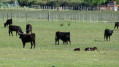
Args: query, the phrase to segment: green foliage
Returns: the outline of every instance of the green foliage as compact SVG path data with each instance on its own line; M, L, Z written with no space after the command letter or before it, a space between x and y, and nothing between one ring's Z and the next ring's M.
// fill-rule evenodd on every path
M55 7L62 6L81 6L79 5L86 6L95 6L103 4L107 3L106 4L112 1L117 1L117 4L119 4L119 0L0 0L0 1L5 2L9 2L18 1L21 6L30 6L34 5L47 6L57 6Z
M106 0L84 0L85 3L91 6L94 5L100 5L108 1Z

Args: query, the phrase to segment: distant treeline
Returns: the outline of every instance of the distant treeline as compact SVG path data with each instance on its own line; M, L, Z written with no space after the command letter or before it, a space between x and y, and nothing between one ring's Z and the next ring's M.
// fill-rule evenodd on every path
M30 6L34 5L45 6L52 6L56 7L63 6L77 6L84 5L83 0L18 0L19 4L22 6ZM86 5L86 4L85 3L85 5Z
M109 2L113 1L117 1L118 4L119 2L119 0L1 0L1 2L6 2L4 1L11 3L15 1L18 1L20 6L28 6L29 7L33 5L46 6L52 6L56 7L63 6L69 6L73 7L78 6L96 6L109 3Z

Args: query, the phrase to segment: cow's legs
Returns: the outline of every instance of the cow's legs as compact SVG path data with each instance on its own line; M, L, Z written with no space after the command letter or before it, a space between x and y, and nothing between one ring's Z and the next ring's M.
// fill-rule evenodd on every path
M59 39L55 39L55 46L57 43L57 41L59 46Z
M59 44L59 39L58 41L58 46Z
M35 49L35 41L33 41L34 47Z
M55 37L55 46L57 41Z
M9 37L10 35L10 30L9 32Z
M25 43L23 41L23 48L25 48Z
M16 30L16 35L17 37L17 33L18 33Z
M105 34L104 36L104 42L105 40Z
M110 40L110 35L109 37L109 42Z
M12 36L13 36L13 32L11 31Z
M71 41L69 39L70 44L71 46Z
M106 36L106 41L108 41L108 36Z
M33 43L31 41L31 48L32 50Z
M117 28L118 30L118 25Z

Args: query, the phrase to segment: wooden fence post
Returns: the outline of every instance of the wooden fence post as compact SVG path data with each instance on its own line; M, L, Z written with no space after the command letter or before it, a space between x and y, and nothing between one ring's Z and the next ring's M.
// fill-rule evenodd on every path
M11 14L11 20L12 18L12 12Z
M48 23L50 20L50 10L48 13Z
M3 23L4 21L4 12L3 14Z
M26 14L26 23L27 21L27 12Z
M8 18L8 12L7 14L7 20Z

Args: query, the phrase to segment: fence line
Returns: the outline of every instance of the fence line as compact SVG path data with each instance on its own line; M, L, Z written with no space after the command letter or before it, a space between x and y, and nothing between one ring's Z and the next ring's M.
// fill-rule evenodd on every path
M115 7L111 6L113 7L105 6L96 6L92 7L80 6L74 6L76 7L70 6L62 6L58 7L50 6L37 6L35 5L30 8L24 7L1 7L0 9L3 10L7 10L5 11L10 10L19 10L23 11L28 10L40 9L40 10L44 9L57 10L72 10L85 11L115 11L115 9L119 11L119 7Z
M16 20L21 21L21 20L25 22L34 21L40 20L53 21L64 21L79 22L114 22L119 21L119 12L107 12L103 11L105 12L91 11L73 11L75 12L71 11L45 11L39 12L39 11L37 12L26 12L22 13L18 12L8 12L8 13L6 12L0 13L0 20L3 20L4 23L6 19L13 18L11 19Z

